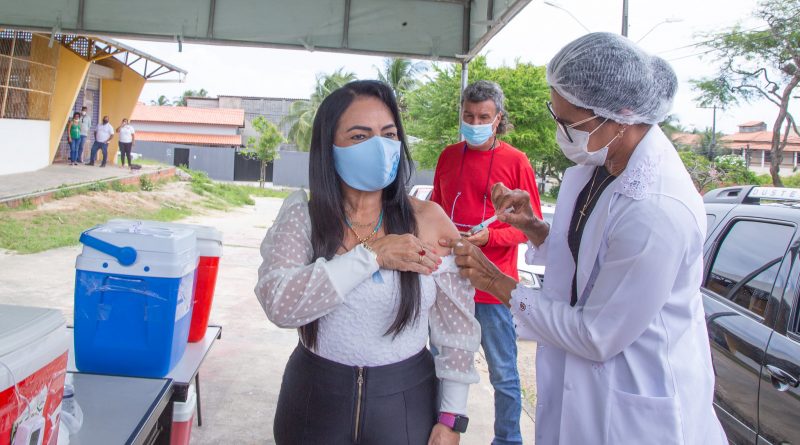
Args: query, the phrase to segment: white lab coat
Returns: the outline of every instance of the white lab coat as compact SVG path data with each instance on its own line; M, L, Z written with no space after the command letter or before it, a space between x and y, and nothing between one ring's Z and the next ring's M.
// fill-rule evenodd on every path
M541 293L520 286L512 293L511 308L520 337L538 341L537 370L536 444L726 444L726 439L712 406L714 379L700 290L706 219L703 203L672 144L655 124L636 148L624 173L613 181L600 196L583 232L578 262L577 285L579 303L573 308L569 304L575 265L567 243L567 234L577 196L593 175L593 166L574 166L565 172L550 233L541 247L528 250L533 263L546 265L546 276Z

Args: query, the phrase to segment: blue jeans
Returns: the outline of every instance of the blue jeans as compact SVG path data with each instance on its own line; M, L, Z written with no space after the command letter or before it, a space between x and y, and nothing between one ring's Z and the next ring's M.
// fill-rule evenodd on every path
M84 146L84 144L88 137L87 135L81 135L78 141L78 147L77 158L76 162L82 162L82 158Z
M508 308L501 304L488 304L476 303L475 316L481 326L481 345L485 353L490 375L490 381L494 389L495 407L495 421L494 425L495 435L492 445L522 444L520 426L521 404L521 388L517 364L517 355L516 334L512 317Z
M72 139L69 144L70 148L69 161L72 162L78 162L78 154L80 138L76 139Z
M101 166L105 166L107 161L108 153L107 151L108 147L108 142L104 143L99 142L95 141L92 146L90 153L90 159L89 164L94 165L98 149L102 150L103 158L103 162L102 160Z

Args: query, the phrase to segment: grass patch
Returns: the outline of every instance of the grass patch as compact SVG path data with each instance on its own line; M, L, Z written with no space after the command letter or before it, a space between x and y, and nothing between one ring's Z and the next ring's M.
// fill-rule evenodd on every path
M89 210L72 212L68 215L57 212L44 212L27 219L17 219L9 212L0 213L0 248L12 250L24 254L40 252L46 250L66 246L77 245L79 237L83 230L104 223L113 218L145 219L163 221L172 221L188 217L193 211L188 207L173 203L166 202L157 210L151 211L115 212L111 210Z
M21 206L13 209L0 204L0 248L14 251L24 254L34 253L55 248L77 245L79 237L82 231L115 218L142 219L161 221L174 221L190 216L197 205L186 205L176 201L164 201L157 210L132 208L128 210L105 208L90 208L70 211L68 214L61 211L45 211L39 210L21 215L20 212L35 210L35 206L27 199ZM251 196L286 198L290 193L282 190L266 189L232 184L214 183L203 173L187 171L192 177L191 189L203 198L199 205L210 209L225 210L237 206L255 204ZM140 189L135 185L125 185L117 181L92 183L73 188L62 187L55 194L57 200L91 192L108 193L132 192ZM154 181L143 175L140 180L141 190L153 190L175 178Z
M169 166L171 165L155 160L143 158L138 159L134 161L135 164L144 165L165 166Z
M190 185L193 192L204 197L203 203L204 207L217 210L225 210L231 207L246 205L254 205L255 203L251 196L284 198L288 197L290 193L282 190L264 189L240 185L213 182L204 172L194 171L187 169L182 169L191 176L191 180Z
M122 183L118 180L115 180L110 183L110 187L112 191L119 192L131 192L139 190L135 185L127 185Z

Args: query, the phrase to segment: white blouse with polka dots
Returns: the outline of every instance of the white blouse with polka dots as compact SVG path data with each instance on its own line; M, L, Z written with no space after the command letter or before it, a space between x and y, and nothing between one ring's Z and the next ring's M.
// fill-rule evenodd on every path
M287 198L261 246L262 261L255 292L269 319L279 327L296 328L319 319L318 343L313 352L327 359L353 366L379 366L401 361L414 355L426 346L430 327L430 341L440 352L435 358L436 374L442 381L441 411L465 414L469 384L479 381L472 359L480 344L480 326L474 316L474 290L466 279L460 277L452 256L445 257L438 270L430 276L421 276L421 311L418 320L396 336L385 333L395 318L400 296L398 272L379 268L375 255L360 245L348 252L328 260L320 258L313 262L310 220L305 192L299 190Z

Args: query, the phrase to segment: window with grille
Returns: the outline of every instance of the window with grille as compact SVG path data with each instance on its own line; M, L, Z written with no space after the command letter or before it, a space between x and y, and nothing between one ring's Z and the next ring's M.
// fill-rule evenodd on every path
M52 95L55 83L59 44L57 38L52 44L49 37L24 31L0 30L0 118L42 120L49 120Z

